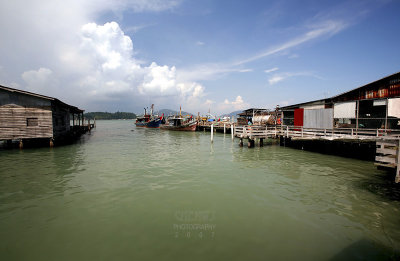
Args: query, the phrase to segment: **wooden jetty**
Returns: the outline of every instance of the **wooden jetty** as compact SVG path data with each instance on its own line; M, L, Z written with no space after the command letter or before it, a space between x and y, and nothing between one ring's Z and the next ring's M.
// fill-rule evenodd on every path
M25 143L36 144L45 142L51 146L70 141L91 130L96 125L84 120L83 113L85 111L73 106L69 105L55 98L3 86L0 86L0 141L5 141L7 146L11 146L13 143L18 142L21 149Z
M225 133L231 133L231 130L234 123L230 122L209 122L199 121L198 125L197 126L197 130L202 131L211 131L211 129L212 127L214 132Z
M244 126L235 126L233 130L233 136L240 139L239 145L243 147L243 140L247 139L249 148L254 147L257 140L259 141L259 145L263 147L263 140L270 138L278 138L284 142L288 140L293 141L324 141L333 142L338 141L350 143L363 143L368 145L373 144L373 151L375 155L375 165L383 167L396 169L396 175L395 179L396 183L400 182L400 130L370 129L339 128L333 129L321 129L305 128L301 126L268 126L246 125Z

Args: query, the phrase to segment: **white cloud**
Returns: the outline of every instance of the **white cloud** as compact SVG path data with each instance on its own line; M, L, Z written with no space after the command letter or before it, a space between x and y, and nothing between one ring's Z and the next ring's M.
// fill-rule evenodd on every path
M279 68L275 67L274 68L268 69L263 72L268 73L269 73L279 70Z
M205 43L201 41L197 41L196 44L197 45L201 46L206 44Z
M272 85L277 83L285 79L285 77L283 76L277 75L276 75L272 76L272 77L268 79L269 84Z
M272 75L268 80L269 84L272 85L287 79L288 78L299 76L307 76L319 79L323 79L321 77L311 72L297 72L291 73L293 72L284 72L286 73L281 73Z
M252 69L242 69L240 70L237 71L243 73L247 72L251 72L254 70Z
M55 93L54 89L56 85L57 80L53 77L53 73L50 69L46 68L40 68L37 70L32 70L24 72L21 76L24 81L25 81L27 85L27 89L33 91L47 90L51 93L46 95L51 95Z
M81 33L81 50L85 53L89 53L93 54L95 59L101 64L103 71L114 70L121 67L124 59L128 61L131 59L133 49L133 45L130 37L124 34L116 22L112 22L102 25L98 25L94 23L89 23L82 26Z
M249 70L238 69L237 67L266 57L284 52L286 52L291 49L316 39L332 36L345 29L349 24L342 20L329 19L320 21L308 26L306 31L298 36L291 39L281 44L244 59L234 62L200 64L192 67L180 72L178 76L185 80L192 80L196 81L203 80L210 80L215 79L225 74L235 72L245 72ZM277 68L272 68L273 70L268 72L268 70L264 71L268 73L279 69ZM295 58L295 56L291 56L290 58ZM277 77L276 80L280 81Z
M117 13L124 10L130 10L134 12L159 12L172 9L182 1L170 0L120 0L116 1L94 0L73 0L69 1L53 0L34 0L30 1L17 0L2 2L0 10L0 29L2 36L0 43L0 55L3 65L7 63L7 71L3 73L2 82L9 84L19 80L22 87L31 91L53 96L66 102L86 108L91 104L95 104L99 101L114 100L128 104L134 104L143 100L137 88L142 87L145 92L161 90L161 95L174 93L181 98L180 90L177 86L175 67L161 66L151 63L147 67L133 57L135 55L131 38L124 33L116 22L112 22L101 25L91 22L106 12L112 11ZM200 91L195 88L187 96L198 96Z
M155 25L156 24L144 24L140 25L130 26L123 29L124 32L127 33L129 32L134 33L138 32L144 29Z
M249 104L245 102L244 101L242 97L243 96L238 95L234 101L230 101L227 99L225 99L221 104L220 102L217 106L217 109L222 112L230 112L238 110L242 110L249 107Z
M314 24L312 29L299 36L288 41L282 44L276 46L272 48L266 50L256 55L242 60L235 63L235 65L239 65L248 63L269 56L290 49L310 41L322 37L328 37L333 35L341 31L349 25L343 21L337 20L326 20L328 21L323 21L319 23Z

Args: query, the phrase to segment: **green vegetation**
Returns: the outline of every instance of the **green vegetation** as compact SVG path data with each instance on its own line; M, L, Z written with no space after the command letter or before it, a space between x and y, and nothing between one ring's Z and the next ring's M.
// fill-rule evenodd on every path
M84 116L87 119L92 119L96 118L96 120L105 120L124 119L134 119L136 118L136 114L135 113L125 112L117 112L113 113L105 112L87 112L89 113L85 113Z

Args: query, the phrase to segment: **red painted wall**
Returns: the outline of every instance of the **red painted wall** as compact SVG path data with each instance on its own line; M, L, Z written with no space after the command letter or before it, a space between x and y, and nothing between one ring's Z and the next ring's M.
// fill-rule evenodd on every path
M303 126L304 118L304 109L302 108L298 109L295 109L294 112L294 126Z

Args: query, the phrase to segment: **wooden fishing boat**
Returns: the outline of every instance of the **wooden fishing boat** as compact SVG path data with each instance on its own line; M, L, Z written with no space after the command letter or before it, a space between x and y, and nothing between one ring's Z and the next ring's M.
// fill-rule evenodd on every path
M155 128L159 128L161 123L162 123L163 117L164 116L160 117L157 115L153 115L154 104L152 104L150 114L147 114L147 111L145 107L144 111L144 115L142 116L137 117L135 124L138 127Z
M162 120L162 118L157 116L154 116L150 117L150 118L148 122L146 122L146 126L144 127L149 128L159 128Z
M150 115L146 114L142 115L144 116L139 116L136 118L136 122L135 123L136 127L146 127L146 125L150 118Z
M192 118L194 117L188 117L190 118L180 116L176 116L168 119L168 122L165 124L160 126L161 129L179 131L195 131L197 126L197 121Z

